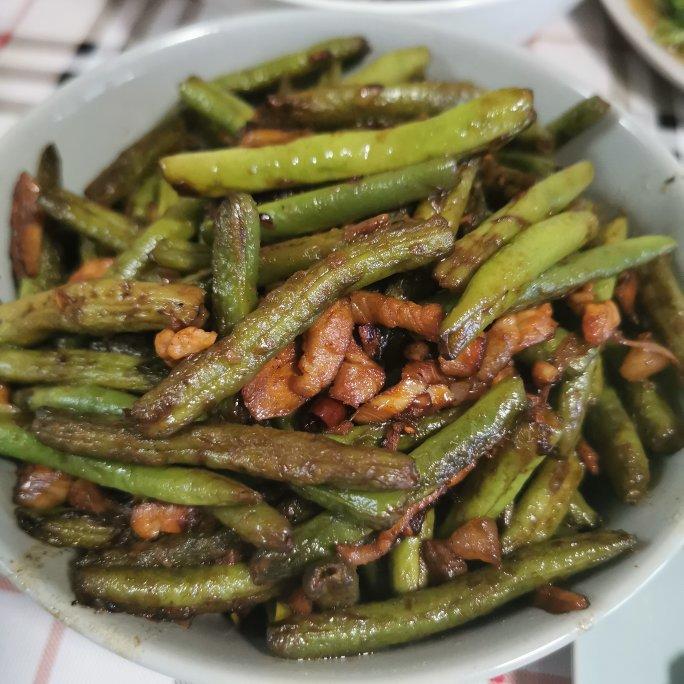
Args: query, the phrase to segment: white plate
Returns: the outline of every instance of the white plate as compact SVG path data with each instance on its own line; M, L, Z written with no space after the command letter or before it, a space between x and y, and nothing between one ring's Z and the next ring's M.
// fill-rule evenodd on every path
M463 33L471 32L510 43L522 43L536 33L538 29L579 4L579 0L277 0L286 3L317 9L348 11L384 16L407 16L456 28Z
M640 507L607 506L602 512L613 526L633 531L643 540L638 551L578 581L577 586L593 599L589 611L554 617L533 608L518 607L437 638L370 656L321 662L283 662L265 654L262 642L248 642L221 617L199 618L188 631L172 624L155 624L125 615L100 614L73 604L67 578L67 553L40 546L17 528L12 515L11 493L14 468L6 462L0 463L0 569L61 620L97 642L133 660L193 684L226 681L236 684L265 680L283 682L352 681L424 684L442 676L459 682L515 669L564 645L631 596L682 543L684 528L680 499L684 486L684 470L676 457L658 460L654 491ZM178 82L192 72L208 76L231 69L236 69L333 35L364 33L379 52L418 42L430 45L434 56L431 74L441 79L472 77L486 86L524 85L534 88L541 118L552 117L588 93L563 81L525 52L405 19L384 18L382 22L369 22L366 16L301 11L294 22L291 10L231 19L185 29L152 41L88 73L61 89L44 105L27 116L0 141L0 217L9 215L11 188L18 171L34 168L41 147L54 140L63 155L66 186L78 191L121 148L145 131L174 101ZM683 235L684 186L679 167L651 134L641 130L619 111L564 152L566 160L588 157L597 165L596 195L626 209L639 230ZM7 244L8 230L0 231L0 298L12 296Z
M684 612L684 593L682 589L684 573L684 552L681 552L667 563L632 600L622 606L587 634L580 637L575 643L573 649L573 674L575 684L605 684L610 681L622 684L681 684L684 680L684 637L682 633L682 616Z
M635 13L631 7L629 0L600 0L613 20L631 43L651 65L665 77L684 90L684 61L671 53L652 38L647 27Z

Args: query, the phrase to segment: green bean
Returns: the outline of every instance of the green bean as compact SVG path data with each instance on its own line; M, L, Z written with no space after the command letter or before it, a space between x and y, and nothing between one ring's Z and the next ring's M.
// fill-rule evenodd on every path
M606 385L597 402L591 409L587 417L587 435L591 443L599 453L601 467L608 477L615 492L620 500L626 503L636 503L642 499L647 492L650 479L649 463L635 427L624 408L618 395L612 387Z
M181 199L175 189L163 178L160 178L157 196L157 209L155 219L163 215L173 206L179 203Z
M558 447L559 455L563 458L568 458L574 453L581 436L584 421L591 404L598 398L594 393L593 377L598 373L602 377L601 359L590 350L592 358L584 372L574 377L565 379L560 385L557 401L556 409L562 425L562 432Z
M511 143L508 149L529 151L540 154L549 155L554 152L555 145L555 141L553 136L546 126L544 126L538 121L536 121L517 136Z
M203 244L175 239L162 239L155 246L151 254L151 259L156 265L183 273L192 273L209 267L211 260L211 249Z
M147 224L153 221L158 212L157 204L161 179L162 180L160 171L156 169L141 180L138 186L131 194L127 203L126 213L129 218L138 223L143 224Z
M80 414L123 415L124 411L130 409L135 400L134 395L121 391L93 385L57 385L50 387L32 387L16 391L13 395L13 402L34 412L40 408L51 408L69 411Z
M355 543L365 538L371 530L346 519L336 517L328 513L322 513L295 528L291 548L287 550L260 550L250 560L250 572L256 584L263 584L289 578L302 572L307 565L327 558L335 553L337 545Z
M295 275L264 298L259 306L236 326L231 334L201 354L180 364L169 377L133 406L132 413L144 432L151 437L171 434L225 398L235 393L258 372L267 361L309 327L318 316L344 293L355 287L364 286L398 272L417 268L444 254L450 247L453 237L442 219L437 218L425 223L389 231L381 231L356 238L310 268Z
M430 218L433 214L438 214L445 218L455 236L459 230L461 221L466 210L477 174L481 165L479 159L467 161L459 167L458 177L454 186L448 193L435 204L430 197L419 204L414 213L414 218L423 219Z
M142 270L147 264L156 245L163 239L187 239L193 236L196 228L195 223L202 208L202 201L189 198L182 198L177 204L171 205L165 213L136 236L126 249L120 253L108 272L108 276L132 279L139 277Z
M624 241L628 235L628 225L626 217L618 217L609 223L604 229L600 237L600 244L612 244ZM596 281L593 285L594 300L601 302L612 299L617 279L616 275L608 278Z
M235 481L215 473L198 469L176 467L160 468L137 465L125 465L113 462L95 460L57 451L40 443L33 435L4 417L0 422L0 454L26 462L46 466L95 483L102 486L117 489L138 496L148 497L171 503L187 505L219 505L249 503L256 503L260 497L258 493Z
M459 178L460 167L456 158L440 158L366 177L362 179L316 189L259 205L258 209L262 223L262 241L267 242L318 231L333 226L348 223L390 210L423 198L439 190L452 188Z
M212 295L213 315L219 334L223 337L229 334L233 327L254 309L258 301L257 286L259 259L260 224L255 204L250 196L242 193L236 193L230 195L220 206L216 217L215 234L212 251Z
M155 331L172 324L189 325L203 315L204 293L198 288L180 283L143 283L114 279L97 279L73 283L0 305L0 344L32 345L42 341L56 331L97 335L125 332Z
M339 247L348 241L344 229L334 228L325 232L299 237L268 245L262 247L259 255L258 282L259 286L266 286L288 278L297 271L307 269Z
M623 271L647 263L660 255L673 251L676 247L676 242L669 237L656 235L631 238L619 243L588 249L571 256L562 263L551 267L539 277L520 289L513 308L524 309L546 301L562 297L586 283L598 279L613 276Z
M625 382L620 385L621 394L624 399L630 414L635 424L640 438L648 451L658 454L671 454L676 452L684 446L684 427L681 420L669 405L654 381L650 380L646 380L638 382Z
M227 131L232 135L237 135L255 115L255 109L246 102L216 84L207 82L196 76L192 76L180 84L180 99L186 106L195 111L212 123Z
M571 498L565 522L570 524L575 530L593 529L599 526L601 520L598 514L587 502L580 492L576 491Z
M635 538L624 532L593 532L548 541L522 549L512 557L504 560L500 567L488 567L472 571L440 586L421 590L410 595L392 599L304 617L293 617L268 628L267 640L270 651L281 657L297 659L340 656L363 653L423 638L461 625L473 619L480 617L544 584L554 582L603 563L632 548L635 544Z
M428 438L459 417L464 411L464 406L456 406L418 418L410 423L411 431L403 433L398 440L397 451L407 452L419 445ZM341 443L357 446L364 446L368 447L381 446L387 431L388 423L370 423L356 426L344 434L327 434L329 438Z
M539 453L539 432L533 423L524 422L516 430L509 441L504 443L491 458L484 459L458 490L458 495L448 514L440 526L438 536L445 539L464 523L471 519L480 517L497 518L509 504L513 501L545 457Z
M199 465L213 469L233 470L268 479L303 485L318 484L369 489L409 489L416 484L417 479L413 461L407 456L384 450L361 448L339 444L323 436L302 432L280 430L263 426L225 423L192 427L167 439L147 439L128 429L125 422L109 420L86 420L66 414L43 412L33 421L32 430L45 445L83 456L156 466L177 464Z
M423 117L435 115L481 94L482 90L468 82L447 83L435 82L423 82L388 86L343 84L332 87L321 87L285 94L271 95L267 101L266 116L284 124L319 130L334 130L339 128L388 126Z
M41 152L36 176L36 180L41 190L49 190L60 186L62 182L62 165L60 156L56 146L52 143L45 146Z
M553 536L567 514L572 496L576 492L584 472L584 467L574 453L564 459L549 458L542 463L514 509L511 521L501 537L502 550L507 554L519 547L528 544L543 541Z
M324 610L344 608L358 603L360 594L357 568L340 561L328 560L311 565L305 571L302 583L305 594L314 604L317 609Z
M116 252L120 252L128 248L138 234L138 226L125 216L106 208L95 202L78 196L64 189L58 188L53 188L42 193L39 202L41 207L47 215L101 245Z
M291 239L264 246L259 251L258 286L267 286L286 279L297 271L305 269L326 256L347 240L345 229L334 228L328 231ZM194 272L207 267L210 262L210 249L204 245L182 241L171 241L163 240L156 247L153 253L154 261L161 266L183 272Z
M610 109L610 105L598 96L592 96L580 102L572 107L548 124L547 129L553 138L555 149L560 148L599 122Z
M417 46L408 48L393 50L384 54L350 74L343 79L345 83L388 86L414 80L421 77L429 64L431 56L428 48L424 46Z
M510 307L517 297L517 290L532 281L560 260L579 249L588 238L590 232L596 224L596 217L588 212L566 212L531 226L514 238L512 242L501 249L477 270L460 300L443 321L440 330L442 338L451 356L455 357L486 327Z
M292 540L292 530L289 521L277 510L264 502L260 502L255 504L215 507L211 509L212 514L224 525L232 530L243 540L259 548L273 549L283 551L291 548Z
M552 175L533 186L521 196L513 200L464 237L456 242L452 254L435 267L435 276L441 287L456 290L462 290L481 264L482 264L530 224L535 224L556 214L565 208L585 190L594 178L594 167L589 161L583 161L566 168Z
M566 329L559 327L550 339L527 348L517 354L516 358L531 366L537 361L544 361L552 363L560 370L563 378L575 378L583 374L591 362L599 355L600 349L589 345L573 333L569 333Z
M174 109L153 128L125 149L86 187L85 194L91 200L105 206L111 206L127 198L137 189L144 178L154 166L160 157L178 150L186 137L185 125L178 109ZM123 250L125 246L113 248Z
M251 92L266 89L286 80L298 79L320 71L330 64L333 59L343 62L359 59L368 52L368 43L361 37L352 36L331 39L318 43L298 52L287 54L246 69L217 77L212 82L228 90L239 92Z
M112 611L119 611L151 618L169 620L187 619L195 615L206 613L218 613L245 608L265 601L275 596L280 589L274 585L257 586L252 582L246 565L241 563L230 565L218 565L193 568L128 568L91 566L75 568L72 577L72 588L79 603Z
M303 496L336 513L349 516L365 524L369 524L376 528L387 528L397 521L406 506L423 499L448 482L455 474L472 465L482 454L495 447L508 433L527 403L521 380L517 377L500 382L492 388L460 417L426 440L411 453L421 478L419 487L410 493L394 492L373 493L317 487L296 487L296 491Z
M303 137L286 144L259 148L230 148L214 151L180 154L166 157L160 162L165 176L173 185L181 185L201 195L222 196L228 190L256 191L288 187L294 184L316 184L396 169L444 155L464 155L513 136L529 124L533 116L531 91L520 89L505 89L491 92L423 121L412 122L381 131L352 131Z
M193 532L167 535L151 541L137 541L126 545L90 552L76 559L75 567L95 566L100 567L135 567L142 568L165 567L194 567L213 564L221 561L236 548L238 541L233 533L225 529L209 532Z
M395 594L405 594L425 587L428 583L428 570L421 554L422 541L433 537L435 520L434 509L429 509L420 530L419 534L403 539L391 550L389 559L392 588Z
M500 163L508 167L524 172L533 174L540 178L544 178L558 171L558 166L555 160L549 156L513 150L507 148L497 153L496 158Z
M643 309L648 315L656 331L677 358L681 369L684 368L684 295L680 287L678 279L671 266L671 261L663 257L654 261L651 265L644 269L638 293Z
M109 388L124 390L131 392L144 392L156 385L166 372L158 363L126 354L73 349L67 349L55 351L8 349L0 349L0 381L21 384L54 384L69 383L94 384Z
M19 527L29 535L47 544L59 547L90 549L97 549L111 545L123 531L122 525L114 520L79 511L63 509L55 509L45 512L38 512L32 509L16 508L15 513Z

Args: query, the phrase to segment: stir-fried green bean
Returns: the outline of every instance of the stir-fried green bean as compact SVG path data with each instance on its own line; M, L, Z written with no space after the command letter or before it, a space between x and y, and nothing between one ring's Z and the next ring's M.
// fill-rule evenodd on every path
M171 182L207 196L222 196L229 190L257 191L285 187L295 184L313 184L387 171L448 154L464 155L513 136L532 122L533 114L530 91L519 89L506 89L488 93L424 121L413 122L382 131L356 131L305 137L286 144L255 149L231 148L215 151L177 154L162 159L161 164L165 176Z
M228 197L219 208L216 219L214 240L212 250L212 304L215 322L221 336L229 334L233 327L255 308L258 299L257 288L259 261L260 224L255 204L249 195L237 193Z
M268 645L274 654L287 658L314 658L358 654L419 639L460 625L489 613L497 607L542 585L588 569L609 560L633 547L636 542L632 536L623 532L595 532L544 542L519 551L516 555L503 561L501 567L490 567L471 572L441 586L427 589L384 602L372 603L312 616L294 617L268 628Z
M131 408L135 400L135 396L126 392L93 385L57 385L55 386L25 388L14 393L13 398L15 403L34 412L41 408L49 408L69 411L79 414L121 415L127 410Z
M194 427L166 439L149 439L138 436L122 422L85 420L65 414L56 414L43 412L33 421L32 430L44 444L66 451L88 457L149 465L200 465L214 469L232 470L270 479L303 485L330 484L334 486L372 489L408 489L416 484L417 479L413 462L408 456L377 449L341 445L323 436L301 432L285 431L259 426L250 426L227 423Z
M268 242L316 231L368 217L423 198L439 190L449 190L459 178L460 166L455 158L438 158L432 160L337 185L320 188L267 203L260 204L258 208L262 223L262 242Z
M27 385L42 384L83 383L132 392L145 392L157 384L165 375L163 367L156 361L123 353L94 351L77 349L47 350L30 350L3 348L0 352L0 381Z
M42 444L31 434L3 416L0 422L0 454L38 465L47 466L101 485L137 495L185 505L218 505L248 503L255 503L261 498L258 493L235 481L212 472L196 469L176 467L160 468L95 460L71 454L62 453Z
M267 116L275 117L276 121L317 130L333 130L337 128L387 126L426 116L432 116L479 95L482 91L471 83L465 82L458 83L420 82L387 86L343 84L329 87L318 87L310 90L270 96L267 102Z
M517 291L543 273L550 267L577 250L585 243L596 224L596 218L590 212L567 212L527 228L480 267L470 282L464 294L442 323L440 332L450 355L455 357L486 327L511 306L517 299Z
M435 277L443 288L459 290L466 285L479 266L528 226L547 219L565 208L584 191L593 179L594 173L593 164L585 161L573 165L537 183L520 197L515 199L501 209L455 244L453 253L435 268Z
M170 325L186 326L202 319L204 294L199 288L181 283L143 283L134 281L111 279L100 279L73 283L0 305L0 344L33 345L44 340L55 332L97 335L127 332L155 331Z

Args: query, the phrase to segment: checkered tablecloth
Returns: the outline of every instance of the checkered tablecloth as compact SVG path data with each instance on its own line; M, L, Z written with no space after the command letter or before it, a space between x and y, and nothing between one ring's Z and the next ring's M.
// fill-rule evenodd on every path
M25 113L48 97L62 83L145 38L189 23L231 14L283 6L265 0L0 0L0 136ZM609 100L623 106L644 126L655 130L678 159L684 154L684 96L659 76L631 49L605 16L596 0L588 0L571 15L546 28L528 42L527 48L548 64L555 65ZM65 627L15 589L9 581L0 579L0 681L15 684L76 684L98 680L98 684L121 683L170 684L174 681L113 655ZM530 667L492 680L501 684L568 684L571 680L571 648L566 648Z

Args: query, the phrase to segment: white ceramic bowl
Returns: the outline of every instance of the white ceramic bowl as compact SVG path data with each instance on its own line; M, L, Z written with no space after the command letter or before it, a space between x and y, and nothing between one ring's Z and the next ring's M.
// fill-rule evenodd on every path
M453 27L464 33L470 32L510 43L522 43L533 35L538 29L578 4L580 0L279 0L279 1L315 9L356 12L383 17L404 16ZM414 39L406 37L409 42Z
M239 684L263 680L286 682L346 681L427 683L439 676L457 682L514 669L561 646L631 596L681 545L684 529L680 497L684 487L684 470L676 457L656 461L653 492L640 507L606 506L603 512L610 524L636 533L643 542L638 551L578 581L576 586L591 597L592 606L584 612L555 617L530 607L517 607L434 639L369 656L321 662L283 662L265 654L262 641L248 642L220 616L198 619L188 631L172 624L155 624L124 615L99 614L73 604L66 573L69 554L38 545L16 527L12 514L11 493L14 467L0 462L0 569L58 618L95 641L135 661L194 684L224 681ZM8 217L12 184L19 171L34 168L40 148L53 140L64 157L65 185L77 191L122 147L146 130L174 100L177 83L190 73L210 75L244 66L332 35L364 33L379 53L415 41L430 45L434 56L431 74L440 79L471 77L487 86L524 85L534 88L539 112L544 119L556 114L588 93L564 82L525 53L457 35L454 31L419 26L409 20L389 19L377 23L342 14L301 12L289 31L283 29L293 14L276 12L188 28L150 42L102 66L64 87L44 105L30 114L0 141L0 216ZM684 188L679 167L655 139L617 112L564 152L568 160L589 157L597 166L596 195L626 209L638 231L682 234ZM7 255L8 230L0 231L0 294L4 300L13 295Z
M603 5L615 23L638 52L656 69L664 76L680 88L684 89L684 60L680 58L655 41L652 37L649 29L634 11L630 4L630 0L601 0Z

